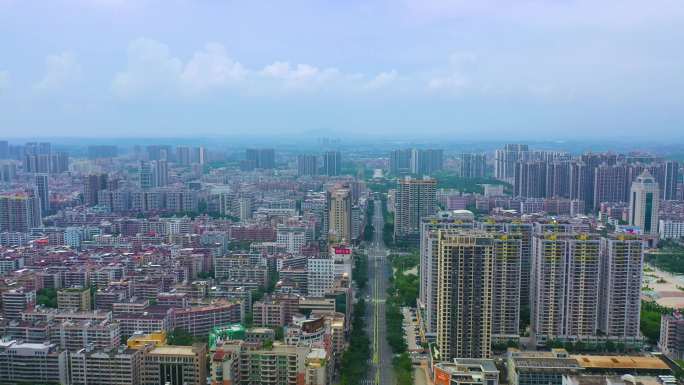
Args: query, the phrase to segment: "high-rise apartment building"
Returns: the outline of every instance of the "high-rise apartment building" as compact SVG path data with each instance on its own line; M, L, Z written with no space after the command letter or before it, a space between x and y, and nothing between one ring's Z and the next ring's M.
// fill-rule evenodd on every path
M341 174L341 155L340 151L325 151L323 158L323 174L329 176L337 176Z
M597 167L594 171L594 195L593 199L594 205L594 209L598 209L601 203L606 202L625 202L627 198L626 194L629 183L629 167L625 164L620 163L612 165L603 164Z
M176 161L179 165L183 166L187 166L190 165L191 161L191 148L187 146L178 146L176 149Z
M571 194L571 161L555 161L547 164L546 169L546 187L545 196L551 198L570 198Z
M515 175L516 163L521 160L526 160L529 149L527 145L521 144L508 144L502 149L496 150L495 157L495 177L498 179L510 182L514 180Z
M0 141L0 159L8 159L9 157L9 145L8 141L2 140L4 141Z
M437 300L439 243L438 230L461 229L473 229L474 225L473 221L465 221L450 213L439 213L438 215L425 217L421 219L420 241L420 269L419 304L423 311L424 326L428 335L433 336L436 331L437 323Z
M677 183L679 179L679 168L680 166L678 162L672 160L664 162L664 182L662 188L662 200L676 200L677 196Z
M113 145L92 145L87 147L88 155L88 159L93 160L99 159L114 158L118 155L118 150L117 146Z
M544 161L520 161L515 164L514 179L514 195L516 196L528 198L542 198L546 197L547 176L547 163Z
M275 169L275 153L274 149L265 149L246 149L246 159L254 168L261 169Z
M601 262L600 285L599 318L599 328L605 336L623 339L638 339L640 334L639 327L641 303L640 299L642 282L644 253L644 243L638 236L620 233L601 239Z
M4 195L0 196L0 232L17 232L26 233L32 228L42 226L42 218L40 210L40 199L35 196L30 196L26 194L18 194L14 195Z
M335 266L333 258L309 258L307 261L307 295L313 297L322 297L334 286L335 270Z
M629 221L630 225L639 227L643 233L650 234L657 234L658 228L659 205L660 201L660 193L658 185L655 180L647 170L646 170L632 183L630 192Z
M443 150L437 149L400 149L392 151L390 155L390 173L394 175L412 174L423 175L430 175L435 172L443 169L443 165L444 159Z
M49 180L47 174L35 174L35 183L37 191L37 194L40 200L41 214L43 215L47 215L50 209L49 194Z
M318 174L318 160L316 155L297 155L297 176L312 176Z
M466 178L483 178L486 173L486 156L483 154L465 153L460 154L459 176Z
M391 152L390 155L390 159L389 163L390 167L390 173L393 175L398 175L407 174L411 172L411 157L412 151L409 149L399 149Z
M436 214L436 185L437 183L435 179L425 177L421 179L406 177L397 181L397 188L395 206L394 237L402 239L413 239L417 240L420 233L420 228L421 218Z
M164 160L157 160L152 163L153 179L155 187L163 187L168 185L168 161Z
M493 234L478 231L440 230L438 234L439 257L438 262L437 344L440 361L449 361L455 358L488 358L491 354L492 313L494 256L495 250Z
M531 279L531 321L533 337L538 344L559 338L582 339L596 335L598 321L598 309L600 265L600 241L597 235L571 232L566 228L555 228L547 226L533 235L533 255Z
M85 206L94 206L99 204L99 191L107 189L108 185L108 174L91 174L86 177L84 181L83 199Z
M430 175L437 171L442 170L443 166L443 150L437 149L413 149L411 152L411 161L410 165L412 174L421 175Z
M519 327L521 303L521 278L522 256L522 234L518 233L496 234L493 239L492 284L492 309L491 334L493 339L501 341L514 340L519 339Z
M334 242L352 242L352 205L351 192L347 187L334 187L328 194L329 206L328 225L329 239Z

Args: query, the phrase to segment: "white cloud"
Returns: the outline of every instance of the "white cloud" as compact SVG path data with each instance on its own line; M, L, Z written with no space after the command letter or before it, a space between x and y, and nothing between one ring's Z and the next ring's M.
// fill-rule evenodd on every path
M433 90L444 90L457 91L465 89L470 83L468 79L464 76L458 73L454 73L449 75L440 77L435 77L429 80L428 87Z
M472 86L472 75L475 70L477 62L477 56L474 52L457 52L450 54L448 62L449 64L446 70L432 77L428 81L428 88L432 90L457 91L461 91Z
M190 61L186 64L181 76L181 82L189 88L199 91L205 90L210 88L226 86L242 80L246 77L247 71L240 63L232 60L227 54L225 49L221 44L215 43L210 43L205 46L204 50L196 52Z
M151 39L139 38L130 43L126 68L115 75L111 86L115 94L124 98L144 96L161 97L170 97L177 96L190 97L214 91L238 88L253 94L264 94L277 93L281 90L288 91L305 91L332 90L336 91L377 89L388 85L396 79L397 71L383 72L369 79L366 75L345 73L334 67L321 68L310 64L291 64L286 61L277 61L258 70L249 69L229 56L224 46L218 43L208 43L201 50L197 51L186 61L172 55L167 45Z
M140 38L129 44L127 66L125 71L116 74L112 87L118 95L126 97L152 92L163 94L171 90L176 91L179 79L183 69L183 65L180 59L171 56L166 45L151 39Z
M180 59L171 55L167 46L155 40L140 38L129 44L127 69L115 75L112 87L116 94L124 97L137 96L147 94L166 95L170 92L177 94L190 94L208 91L217 88L224 88L235 84L244 79L248 72L241 64L231 59L222 45L217 43L209 43L202 50L195 52L190 60L185 63Z
M78 80L81 75L81 67L73 53L66 51L59 54L51 55L46 58L46 71L44 76L35 86L36 90L45 91L58 89L68 84Z
M312 65L302 64L292 65L288 62L277 61L263 68L261 74L267 77L282 81L286 87L297 88L302 88L317 87L330 82L335 82L347 76L340 72L337 68L327 68L321 69Z
M366 89L377 89L385 87L394 82L398 78L398 74L396 70L394 70L387 72L382 72L377 75L366 83Z

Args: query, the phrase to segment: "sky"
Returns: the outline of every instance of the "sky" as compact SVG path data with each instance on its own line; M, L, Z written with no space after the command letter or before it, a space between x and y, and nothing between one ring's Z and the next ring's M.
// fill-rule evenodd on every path
M572 139L677 141L684 139L684 4L679 0L562 0L546 1L386 0L305 1L133 0L0 0L0 137L265 137L289 139L305 136L379 139L388 137L463 140L521 139L568 140Z

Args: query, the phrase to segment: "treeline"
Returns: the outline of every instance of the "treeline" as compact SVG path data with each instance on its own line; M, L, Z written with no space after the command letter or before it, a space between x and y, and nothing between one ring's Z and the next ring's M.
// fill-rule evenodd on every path
M365 325L364 318L366 310L366 305L364 300L360 299L354 307L354 313L352 321L349 346L342 356L340 369L341 377L340 385L354 385L362 383L368 373L370 353L370 341L365 329Z
M658 252L645 254L645 260L662 270L677 274L684 274L684 247L683 247L672 242L662 245Z
M356 253L354 255L354 264L352 274L354 280L359 291L364 291L367 285L368 279L368 258L366 254Z
M411 274L405 274L405 271L416 266L418 262L418 257L414 254L406 255L395 255L390 258L394 273L390 277L390 285L387 291L388 295L385 307L386 311L385 315L387 327L387 340L395 356L392 362L397 384L402 385L411 385L413 382L413 376L412 363L409 355L407 351L408 347L404 336L403 323L404 319L401 310L401 306L414 306L418 292L418 279L417 275Z
M661 316L665 314L672 314L673 309L665 307L651 301L642 301L641 305L640 328L642 333L648 340L651 344L655 344L659 340L660 332Z
M393 255L391 258L391 263L396 272L391 278L392 284L388 290L391 297L396 297L400 306L415 307L417 298L419 293L419 281L418 274L406 274L407 271L417 266L419 262L419 255L416 251L411 253L400 255Z

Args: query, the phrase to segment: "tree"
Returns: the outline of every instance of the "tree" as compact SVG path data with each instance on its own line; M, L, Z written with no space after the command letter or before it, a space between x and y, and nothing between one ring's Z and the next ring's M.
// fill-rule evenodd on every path
M176 327L167 336L167 345L179 345L188 346L192 345L195 340L193 336L188 332L184 329Z
M38 290L36 300L37 304L42 305L49 308L57 308L57 290L50 288L46 288Z
M281 341L284 340L284 328L281 326L279 326L275 328L275 340Z

